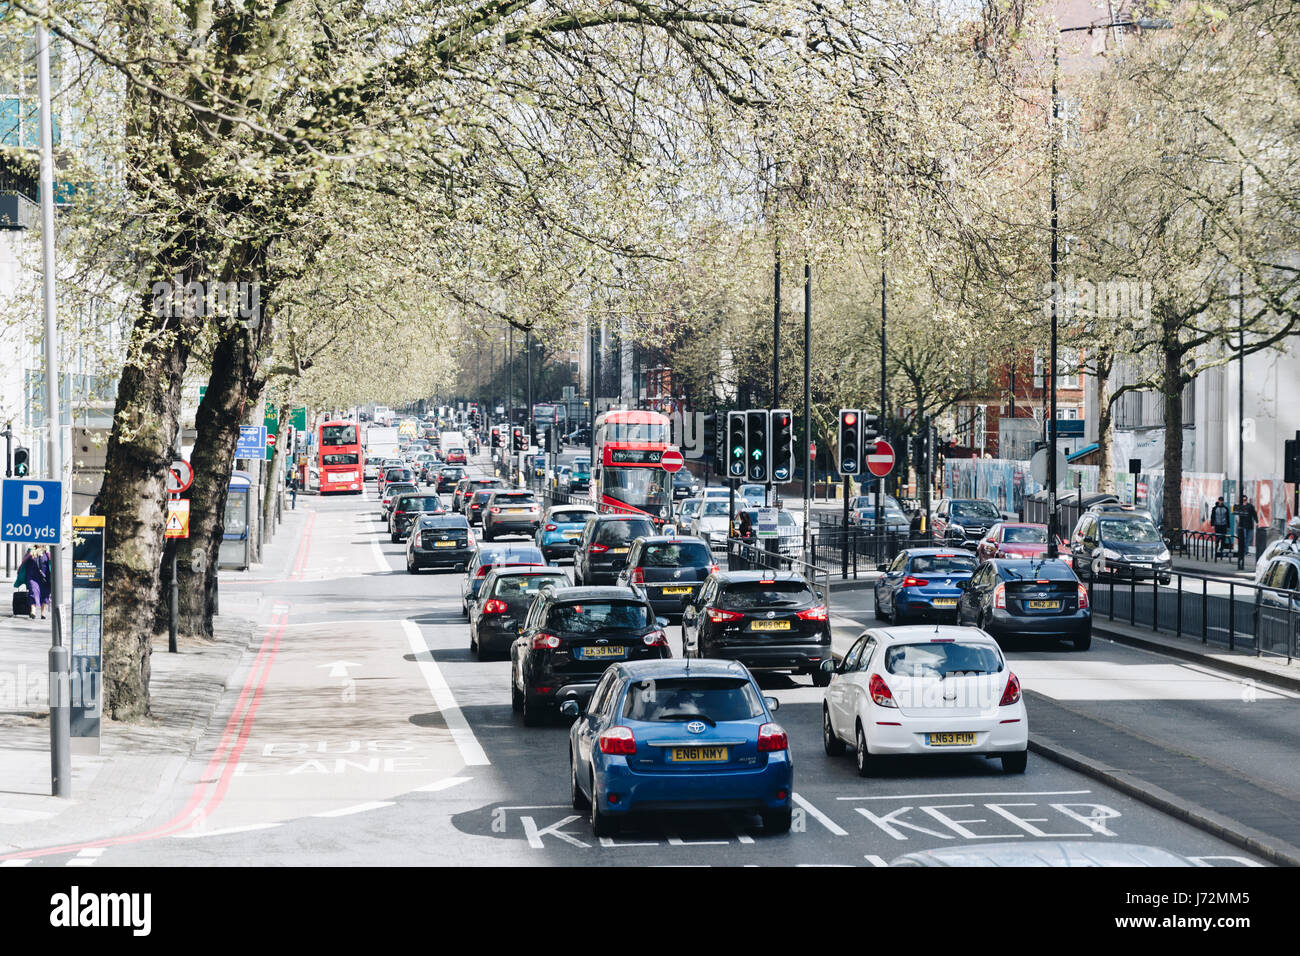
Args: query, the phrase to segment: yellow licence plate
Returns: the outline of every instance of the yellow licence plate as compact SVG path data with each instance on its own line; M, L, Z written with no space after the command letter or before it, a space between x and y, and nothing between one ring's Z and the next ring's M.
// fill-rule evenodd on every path
M506 509L506 513L511 514L521 514L528 513L527 509L515 508L509 508L511 509Z
M442 548L445 547L457 547L457 542L453 540L443 541L436 542L436 547Z
M583 659L593 659L602 658L621 657L625 656L627 650L622 646L590 646L581 649L581 655Z
M692 593L692 587L664 587L661 593L666 596L671 595L683 595Z
M629 552L630 548L614 548L610 550L610 554L624 554Z
M751 630L758 631L787 631L791 629L790 621L786 620L761 621L757 620L751 623Z
M566 539L575 540L581 538L582 532L580 531L567 531L562 534Z
M956 606L957 602L956 598L937 598L932 600L932 605L935 607L942 607L947 608Z
M728 760L728 748L720 746L701 746L699 747L672 747L669 759L673 762L723 762Z
M976 744L976 732L943 732L926 734L926 745L931 746L967 746Z
M1036 601L1027 601L1026 606L1030 609L1058 609L1062 606L1060 601L1055 601L1040 600Z

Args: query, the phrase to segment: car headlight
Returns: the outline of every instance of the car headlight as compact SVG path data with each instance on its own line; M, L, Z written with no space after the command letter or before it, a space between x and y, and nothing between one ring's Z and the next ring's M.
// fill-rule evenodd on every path
M1167 549L1163 549L1160 553L1156 555L1156 559L1161 562L1163 562L1171 560L1171 554Z
M1103 557L1109 561L1122 561L1125 559L1119 553L1109 549L1103 549Z

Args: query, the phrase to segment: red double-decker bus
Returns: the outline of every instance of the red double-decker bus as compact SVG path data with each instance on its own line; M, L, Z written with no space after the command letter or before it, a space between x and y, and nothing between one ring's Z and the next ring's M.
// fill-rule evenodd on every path
M358 425L351 421L329 421L319 425L317 434L319 489L322 494L337 492L361 493L364 486L362 450Z
M672 502L671 476L662 466L663 453L671 447L671 427L668 417L656 412L637 410L611 410L600 415L594 423L592 470L593 497L601 511L647 514L660 523L670 519Z

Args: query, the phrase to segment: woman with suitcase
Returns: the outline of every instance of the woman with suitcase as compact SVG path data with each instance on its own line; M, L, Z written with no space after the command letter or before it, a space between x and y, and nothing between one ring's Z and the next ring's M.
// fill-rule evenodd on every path
M49 577L50 573L48 552L43 545L36 545L27 552L22 565L30 598L29 616L34 619L39 605L42 620L47 616L45 612L51 601Z

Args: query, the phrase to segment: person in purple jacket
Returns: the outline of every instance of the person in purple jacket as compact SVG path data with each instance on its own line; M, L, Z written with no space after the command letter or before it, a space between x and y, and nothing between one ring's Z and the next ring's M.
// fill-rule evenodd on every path
M38 605L42 620L46 617L46 608L51 604L50 585L50 560L48 550L42 545L35 545L26 552L22 566L26 574L26 582L30 597L29 616L35 618Z

